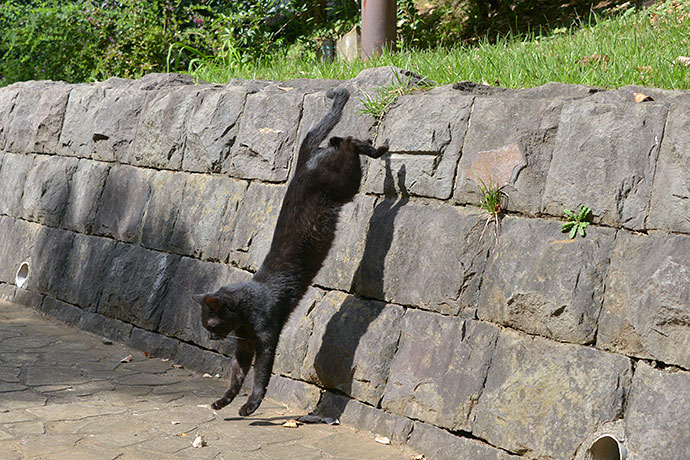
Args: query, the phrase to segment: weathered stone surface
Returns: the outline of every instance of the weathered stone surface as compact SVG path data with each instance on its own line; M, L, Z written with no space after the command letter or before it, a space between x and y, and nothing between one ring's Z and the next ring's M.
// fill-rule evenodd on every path
M220 172L222 163L230 156L230 149L235 141L238 128L237 123L243 108L247 90L242 87L214 87L202 89L199 93L189 114L182 168L189 171L206 172Z
M121 241L132 242L137 241L140 237L142 219L151 191L150 181L152 172L144 169L127 166L114 166L109 171L95 220L94 233L111 237Z
M16 274L23 262L28 261L31 267L31 258L37 234L41 227L37 224L31 223L0 215L0 241L2 244L0 247L0 281L9 284L15 284ZM28 277L32 276L31 269Z
M289 317L282 330L276 352L273 373L283 375L296 379L301 378L303 366L311 364L305 362L310 337L312 333L313 319L309 315L326 293L319 289L310 287Z
M45 297L45 299L41 305L40 310L47 315L70 325L78 325L83 312L81 309L72 305L62 302L51 297Z
M24 186L24 193L22 199L22 217L28 220L35 221L53 227L57 226L62 222L69 199L71 178L77 169L78 159L53 156L37 156L30 171L28 172Z
M690 236L655 233L648 235L635 235L622 231L618 235L612 256L597 338L597 346L636 357L656 359L668 364L675 364L690 370L690 282Z
M615 237L615 230L591 226L587 228L586 238L566 239L567 235L561 232L560 223L538 219L529 219L507 217L501 221L498 246L492 251L483 276L478 309L479 318L561 341L584 344L593 342L597 328L597 321L603 300L604 282Z
M642 230L647 215L655 167L669 106L656 103L612 105L581 101L565 104L562 110L555 148L545 187L542 208L548 214L561 216L564 208L577 209L580 204L590 207L596 219L606 224Z
M126 163L130 162L130 151L135 135L140 115L143 109L147 96L146 92L136 90L127 86L117 87L107 89L102 103L95 113L93 123L94 129L92 137L93 141L93 158L104 161ZM119 115L113 118L113 114Z
M68 99L60 137L59 151L54 152L63 155L75 156L83 158L91 158L94 147L94 126L95 116L103 101L106 89L104 84L83 84L73 86Z
M393 66L384 66L380 67L364 69L353 79L349 82L357 87L365 89L370 89L388 86L394 84L404 85L410 87L420 86L424 87L425 82L433 84L433 82L411 71Z
M461 310L473 317L480 279L491 242L491 237L480 238L485 218L451 206L429 205L405 205L408 200L404 197L399 200L389 199L382 200L376 205L370 224L365 250L355 281L356 291L366 296L406 305L413 305L438 312L456 314Z
M672 105L668 116L668 120L661 145L654 181L647 227L664 229L679 232L690 233L690 140L687 134L690 130L690 103Z
M69 229L83 233L92 233L100 199L110 167L106 164L85 159L80 159L69 184L69 197L63 216L62 225Z
M104 279L103 289L97 312L111 318L115 318L151 330L156 330L166 304L162 301L173 277L180 258L176 255L160 253L123 243L118 243L114 250L110 265Z
M269 251L277 219L279 214L286 188L284 185L275 185L252 182L248 188L237 212L234 229L231 233L223 233L218 236L218 245L232 248L230 259L242 268L246 268L256 271Z
M122 343L128 342L132 333L133 326L116 319L104 317L100 314L87 311L82 311L79 321L79 325L80 329L86 330L94 333L100 336L109 338L115 341Z
M309 315L313 331L309 339L302 375L303 380L331 389L336 389L361 401L377 405L382 396L391 360L395 352L400 332L403 309L398 306L363 300L338 291L331 291L321 300Z
M655 102L673 102L678 100L687 99L690 95L690 91L684 90L668 90L657 88L645 87L638 85L628 85L612 90L595 92L590 100L600 103L611 103L618 104L625 103L630 104L635 103L635 92L641 92L648 96L652 97ZM648 104L650 100L643 103Z
M41 225L35 234L29 264L31 270L23 288L37 291L55 297L61 287L66 267L65 262L71 251L75 234L68 231L47 227Z
M116 243L111 239L79 234L75 234L70 250L60 262L64 267L55 295L61 299L90 311L95 311L99 301L102 288L110 271L112 258Z
M569 84L557 82L549 82L538 87L528 88L523 88L507 91L504 93L506 97L517 97L531 99L557 99L561 100L582 99L602 91L601 89L592 86Z
M272 375L268 386L266 395L267 397L278 401L284 404L291 410L300 410L309 413L313 411L317 406L321 397L321 388L299 381L276 375Z
M30 81L18 84L19 94L15 103L7 133L6 149L13 152L30 153L54 153L58 151L60 131L62 126L69 93L72 86L63 82L37 81Z
M362 260L367 239L367 232L373 213L375 198L367 195L357 195L353 202L346 204L341 211L334 241L322 268L313 282L318 285L347 291L351 290L355 274Z
M481 199L478 187L482 180L486 185L503 186L509 198L506 204L507 209L534 214L540 211L542 197L553 150L555 134L558 129L558 121L562 103L558 100L490 97L476 99L457 171L454 196L456 202L477 204Z
M5 153L0 171L0 196L2 196L2 200L0 200L0 214L18 217L21 215L21 201L24 191L27 175L32 166L34 160L34 156L21 154Z
M189 175L186 181L183 199L179 206L179 211L171 239L170 245L175 251L185 255L191 255L208 259L225 261L230 249L223 243L229 239L234 226L238 207L244 196L247 186L246 182L219 176ZM203 202L203 206L198 205Z
M690 417L687 410L690 405L690 372L670 372L657 370L640 361L635 373L625 416L626 445L630 452L630 460L687 460L690 443Z
M15 84L0 89L0 151L3 151L5 148L7 137L11 120L12 120L12 113L17 101L21 86L20 84Z
M244 110L239 123L239 130L228 161L224 165L223 170L238 178L259 179L275 182L281 182L287 179L296 138L303 97L303 93L293 89L283 91L276 89L247 95Z
M141 243L145 246L152 249L168 251L173 249L171 242L175 224L183 202L183 197L187 175L179 172L163 171L155 171L152 176L150 183L151 195L147 205L143 221Z
M412 448L433 460L454 460L461 459L494 460L518 460L524 457L515 456L477 440L454 435L442 429L419 422L415 422L408 443Z
M397 352L393 360L382 403L382 409L453 430L467 430L470 413L480 396L489 368L499 331L497 327L489 324L410 309L405 313L403 330Z
M170 281L165 299L161 303L162 313L158 331L166 335L178 338L185 341L196 343L208 349L218 349L223 353L225 344L215 341L210 341L207 333L201 324L200 308L191 300L190 295L214 291L223 285L245 281L250 278L250 274L229 266L204 262L183 256L174 273L169 273L168 276Z
M232 359L220 353L202 349L197 346L179 341L177 345L173 359L175 363L181 365L186 369L190 369L202 373L208 373L212 375L220 374L224 378L229 378L232 366Z
M632 379L631 364L627 358L576 345L562 344L536 337L527 337L516 332L503 330L499 337L483 392L473 412L474 420L471 431L475 435L493 445L521 455L567 460L571 459L583 438L603 423L618 418L622 412L624 400Z
M358 427L388 438L394 442L402 444L406 442L413 426L413 422L407 418L397 416L361 403L355 400L331 393L325 392L318 406L318 413L324 416L339 419L342 423Z
M147 351L150 356L164 358L172 358L175 354L179 342L174 339L136 327L134 327L128 340L127 345L142 351ZM120 381L120 383L136 384L145 384L140 378L135 381L128 382ZM143 378L150 378L150 375L144 375ZM151 383L154 384L153 380ZM139 375L134 376L138 377Z
M439 91L427 94L413 94L399 97L396 102L389 110L377 137L376 145L381 146L388 142L391 156L383 161L370 161L365 190L376 193L391 192L397 188L410 194L445 199L451 197L456 167L467 129L473 98L461 95L447 87L446 91Z
M150 94L141 115L132 147L130 157L130 162L135 165L169 169L180 169L182 165L187 120L201 88L194 86L180 86L169 89L164 89Z

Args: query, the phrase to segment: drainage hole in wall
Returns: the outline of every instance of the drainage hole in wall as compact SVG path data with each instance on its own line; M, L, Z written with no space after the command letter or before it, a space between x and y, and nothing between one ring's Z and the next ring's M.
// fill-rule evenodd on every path
M21 265L16 274L15 282L16 286L21 288L25 283L28 278L29 274L29 266L27 262L21 263Z

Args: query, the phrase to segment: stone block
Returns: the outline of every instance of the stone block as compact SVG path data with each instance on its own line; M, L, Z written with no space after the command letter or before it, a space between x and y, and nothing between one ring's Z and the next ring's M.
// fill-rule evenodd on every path
M46 315L70 325L77 326L79 323L83 312L80 308L58 300L48 296L46 297L41 305L40 310Z
M31 268L31 257L33 253L33 247L35 243L36 236L40 228L38 224L31 223L5 216L0 216L0 240L2 243L0 246L0 282L15 285L16 274L23 262L27 260ZM30 269L29 277L33 276Z
M656 172L654 180L647 227L679 232L690 233L690 140L687 134L690 130L690 103L672 105L669 114L659 154Z
M51 296L56 297L62 286L66 268L65 261L69 256L72 250L75 234L68 231L43 226L39 226L32 243L31 254L29 261L30 271L24 288L32 290Z
M104 189L95 219L94 233L114 238L121 241L134 242L139 240L143 216L151 191L151 171L129 166L113 166L110 170L106 180Z
M209 340L207 333L201 324L201 314L200 307L191 299L190 295L216 291L220 286L244 281L250 279L250 274L226 265L204 262L183 256L174 273L168 274L169 282L166 296L161 303L162 307L161 318L158 331L166 335L197 344L208 349L218 349L222 352L227 351L228 344ZM230 348L230 353L235 348Z
M121 343L125 343L129 341L133 330L133 326L117 319L105 317L99 314L87 311L83 311L79 320L78 326L82 329L93 333L101 337L106 337Z
M517 89L504 93L506 97L517 97L525 99L547 99L551 100L556 99L561 100L584 99L603 90L595 87L583 85L570 84L558 82L550 82L537 87Z
M62 82L40 81L29 81L18 85L19 94L15 102L7 132L6 150L21 153L58 153L60 131L63 123L68 97L72 86Z
M184 368L196 371L202 373L208 373L212 375L220 374L224 378L229 378L232 367L232 358L216 352L202 349L197 346L180 341L179 340L173 358L176 364L182 365Z
M14 296L9 301L16 304L27 306L36 310L40 310L46 296L32 291L17 287L14 292Z
M118 243L113 251L111 261L105 276L97 312L105 316L118 319L149 330L157 330L163 311L167 308L167 304L163 301L180 259L177 255L155 252L140 247L122 243Z
M309 287L301 300L290 315L282 330L276 352L273 372L296 379L301 378L303 366L311 364L305 362L310 336L312 335L313 319L309 315L326 293L318 288Z
M129 338L126 343L126 345L144 352L148 352L150 356L160 358L172 358L175 356L179 341L175 339L171 338L136 327L134 327Z
M562 233L560 223L546 220L506 217L501 222L498 245L492 252L483 275L478 310L479 319L498 323L533 334L547 337L566 342L584 344L594 342L597 327L597 323L603 300L604 282L615 237L615 229L588 226L586 238L567 239L567 235Z
M502 186L508 197L506 209L535 215L540 211L542 198L552 155L562 102L545 99L487 97L476 99L456 175L454 196L455 202L477 204L482 200L478 187L482 181L487 185Z
M391 192L397 188L409 194L444 199L451 197L456 167L468 127L473 98L461 95L449 88L447 90L401 96L389 110L377 137L377 147L389 143L390 158L380 161L370 161L365 191L376 193Z
M494 447L479 440L454 435L442 429L419 422L414 422L414 426L407 444L416 451L421 453L430 459L437 460L475 459L480 460L518 460L524 457L512 455L505 451Z
M0 200L0 214L16 217L21 217L21 202L28 174L34 162L34 156L21 154L5 153L0 171L0 196L2 196L2 200Z
M246 182L220 176L194 175L188 175L185 186L184 195L181 201L170 244L174 251L186 255L190 255L207 259L226 261L230 250L225 243L232 233L237 215L237 210L244 197L247 187Z
M65 256L61 263L64 267L61 280L57 288L56 296L85 310L96 311L103 287L111 268L111 264L116 242L111 239L80 234L75 234L70 251Z
M12 118L12 113L16 104L19 93L22 85L20 84L14 84L6 87L0 88L0 151L4 151L5 149L9 128Z
M276 223L286 189L285 185L274 185L257 182L251 182L239 207L234 230L230 233L219 234L218 244L222 246L229 246L232 250L229 258L239 266L256 271L262 263L270 248Z
M162 171L155 171L152 175L150 183L151 193L143 220L142 234L141 241L144 246L153 249L168 251L174 250L171 242L176 221L178 217L183 200L185 185L188 175L180 172Z
M680 371L672 372L655 369L640 361L637 366L625 414L625 432L631 460L684 460L688 458L688 449L690 445L690 420L687 409L690 405L690 373Z
M470 213L463 209L445 205L406 204L408 200L404 197L398 200L388 198L377 203L370 224L364 252L355 280L356 291L365 296L405 305L412 305L425 309L456 315L460 311L469 316L473 316L479 289L480 279L492 240L490 236L481 237L485 217Z
M381 398L389 371L390 362L395 352L399 337L403 313L402 307L362 299L337 291L331 291L325 295L309 315L309 320L312 324L313 332L308 341L307 351L303 367L302 380L330 389L336 389L356 399L377 406Z
M186 133L186 124L200 91L198 86L179 86L150 93L141 115L130 154L130 163L134 165L177 170L181 169Z
M410 309L405 314L400 344L393 360L381 408L396 414L423 421L455 431L468 429L470 413L480 396L488 372L499 331L497 327L489 324Z
M62 222L68 204L72 177L77 169L78 159L53 156L37 156L31 169L27 174L22 201L22 217L28 220L35 221L45 225L56 227Z
M641 358L649 358L690 369L690 270L690 236L668 234L660 232L647 235L635 235L622 231L618 235L612 256L597 338L598 347Z
M413 423L410 419L391 414L349 398L329 392L325 392L318 406L318 413L326 417L336 418L344 424L356 427L388 438L394 442L404 444L407 440L413 428Z
M201 172L220 172L222 164L226 161L230 154L230 149L234 143L238 129L238 121L243 108L247 90L242 87L214 87L202 89L195 100L187 123L186 138L182 166L183 170Z
M367 239L367 232L374 208L375 198L367 195L357 195L353 201L347 204L342 208L336 230L335 239L321 269L314 280L314 284L346 291L351 291L355 275L362 260Z
M562 111L552 159L545 186L542 210L549 214L562 217L564 208L576 209L581 205L590 207L596 220L605 224L638 230L643 229L648 210L656 163L668 110L668 105L656 103L612 105L581 101L564 104Z
M62 128L60 136L59 154L84 158L91 158L94 148L94 124L96 115L105 97L106 87L102 84L79 84L72 87L67 104ZM121 116L116 111L110 114L114 117Z
M109 164L83 159L78 161L77 169L71 177L69 185L69 197L63 216L62 225L71 230L83 233L92 233L100 200L110 168Z
M137 128L140 116L147 98L147 93L126 85L106 89L103 101L96 111L93 122L93 158L99 160L110 162L128 163L130 159L130 152Z
M223 170L235 177L247 179L258 179L274 182L284 182L288 177L291 158L293 154L304 94L294 89L284 90L268 89L258 93L247 95L244 110L239 123L239 130L228 161L224 165Z
M303 411L309 413L313 411L317 406L321 397L321 388L296 380L276 375L272 375L267 388L266 397L276 400L287 406L291 410Z
M499 448L528 457L552 458L556 460L571 460L584 437L605 422L617 419L621 414L632 376L631 362L625 357L577 345L562 344L537 337L530 337L504 329L499 336L483 392L473 412L472 434Z

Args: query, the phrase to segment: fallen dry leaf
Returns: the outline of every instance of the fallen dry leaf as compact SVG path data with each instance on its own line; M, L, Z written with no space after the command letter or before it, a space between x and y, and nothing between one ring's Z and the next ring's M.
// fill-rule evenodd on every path
M635 102L639 103L644 102L654 101L655 100L651 97L646 95L646 94L639 92L635 92L633 93L635 101Z
M608 55L594 54L589 56L585 56L578 61L581 64L588 64L603 63L606 67L607 63L608 65L609 59Z
M289 428L298 428L300 424L297 420L291 419L282 424L282 427Z
M180 433L176 436L180 437L184 437L188 436L188 433Z
M171 421L172 426L173 425L177 425L180 424L180 421Z
M132 361L133 360L133 356L131 355L129 355L125 357L119 362L124 363L128 363Z
M205 373L201 376L204 378L212 378L212 375L208 373Z
M388 437L382 436L376 436L375 439L376 442L385 445L390 445L391 443L390 439Z
M680 56L673 61L675 65L676 64L679 64L685 66L690 66L690 57Z
M206 441L204 439L201 435L197 435L193 442L192 441L192 446L196 448L200 448L205 446L206 445Z
M417 455L411 460L427 460L425 456L423 455Z
M172 364L171 366L172 368L181 369L183 368L183 366L179 364Z
M145 358L147 358L147 360L150 356L148 351L145 351L144 354Z

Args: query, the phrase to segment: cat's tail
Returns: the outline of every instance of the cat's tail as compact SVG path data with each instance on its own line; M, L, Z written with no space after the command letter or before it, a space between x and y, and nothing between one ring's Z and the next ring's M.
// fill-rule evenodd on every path
M307 162L313 152L317 149L320 144L341 118L343 109L350 96L349 92L346 88L341 86L333 89L329 89L326 93L326 97L333 100L331 107L329 111L316 126L312 127L303 140L299 150L297 167Z

